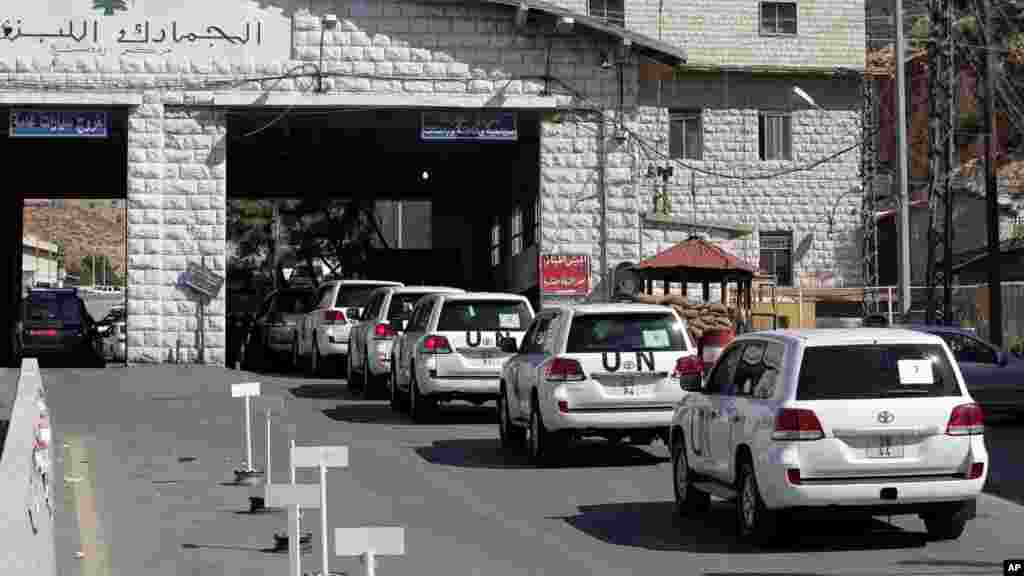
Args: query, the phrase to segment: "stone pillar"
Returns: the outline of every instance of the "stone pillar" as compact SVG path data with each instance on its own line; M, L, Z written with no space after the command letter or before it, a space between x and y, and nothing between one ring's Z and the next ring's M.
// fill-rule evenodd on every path
M127 216L128 221L127 232L128 258L127 269L127 360L131 363L161 362L167 360L161 349L163 325L162 284L162 241L164 218L163 206L164 138L162 127L164 108L156 94L145 94L143 104L132 110L129 117L127 156L128 187Z
M205 265L219 275L226 276L226 114L222 111L206 108L178 106L170 97L165 105L158 97L146 95L146 103L133 112L129 137L129 300L128 353L130 362L196 362L199 358L200 331L205 332L205 364L224 364L226 318L225 289L206 304L204 322L200 325L197 294L180 282L189 262ZM179 339L182 353L178 358Z

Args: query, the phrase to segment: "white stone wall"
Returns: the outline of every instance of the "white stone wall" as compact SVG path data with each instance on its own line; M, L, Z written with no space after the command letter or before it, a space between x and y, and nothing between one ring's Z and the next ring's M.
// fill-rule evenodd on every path
M860 120L856 110L793 110L793 161L760 161L758 146L758 108L704 108L704 160L681 160L669 185L673 217L692 218L690 174L695 171L696 221L750 227L755 231L745 238L727 239L719 233L698 229L698 233L755 266L759 261L758 231L793 231L795 282L813 277L832 276L837 284L853 285L861 280L859 157L857 149L811 169L807 166L856 143ZM543 124L541 197L543 203L542 248L567 254L590 254L596 300L604 297L600 250L601 226L601 199L592 197L599 192L597 123L566 118L560 123L549 120ZM613 140L614 127L608 129L607 181L608 199L608 265L610 269L624 261L639 262L687 238L694 231L645 228L641 242L639 213L653 213L653 184L645 178L648 165L664 166L668 150L668 109L643 106L625 115L630 138L624 145ZM756 175L774 175L787 171L793 172L765 179L749 179ZM693 295L699 294L700 286L692 285ZM615 115L609 112L609 123L615 123ZM713 298L718 298L718 288L713 286Z
M626 28L686 48L689 64L738 67L771 66L864 69L866 33L865 20L865 0L797 1L798 34L793 37L777 37L762 35L760 31L760 0L701 0L694 2L662 2L658 0L625 0ZM578 0L556 0L557 5L587 14L587 4Z
M215 364L224 363L225 327L225 289L213 301L206 302L202 321L198 308L200 301L195 292L180 283L188 262L203 263L219 275L225 275L226 243L226 119L223 111L182 106L182 94L146 92L144 104L135 109L130 119L129 147L128 228L129 278L128 295L128 349L130 362L197 361L199 357L199 338L205 337L205 362ZM181 358L176 356L180 340Z

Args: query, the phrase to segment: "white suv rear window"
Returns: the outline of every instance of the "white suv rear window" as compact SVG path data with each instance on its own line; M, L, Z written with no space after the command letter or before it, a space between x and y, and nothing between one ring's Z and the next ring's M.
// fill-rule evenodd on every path
M883 345L858 345L807 347L803 354L796 396L796 400L829 400L870 399L900 397L945 397L962 395L952 369L942 348L934 344L887 344ZM911 373L915 371L922 372L915 377Z
M648 351L687 351L687 344L682 325L670 314L632 313L600 314L578 316L573 318L569 334L567 349L569 353Z
M437 326L437 331L496 331L500 330L513 332L524 331L532 320L532 316L526 304L514 301L452 300L444 303Z

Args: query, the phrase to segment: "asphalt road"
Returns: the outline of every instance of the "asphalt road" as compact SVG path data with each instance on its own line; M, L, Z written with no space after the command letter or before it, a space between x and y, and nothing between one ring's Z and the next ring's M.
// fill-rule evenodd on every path
M588 444L574 450L562 467L538 470L499 450L492 407L449 406L439 423L419 426L391 412L384 401L356 401L340 385L285 376L257 375L214 368L165 365L101 370L44 369L57 441L67 444L64 465L78 466L57 514L60 575L97 574L198 575L287 574L286 557L268 552L274 532L286 528L283 514L249 515L247 489L223 485L244 456L242 400L229 398L231 383L259 380L265 393L289 397L289 411L283 420L297 425L299 444L337 444L350 446L350 468L328 473L329 526L405 525L406 556L380 559L381 576L543 575L703 574L707 575L1002 574L1002 560L1024 555L1024 508L1016 502L1024 502L1024 465L1013 455L1024 446L1024 425L1007 422L991 428L993 484L979 504L979 516L956 543L925 543L919 519L898 517L851 525L810 520L795 527L792 546L762 550L734 543L732 508L717 502L707 517L686 520L673 517L670 465L663 445L645 449ZM276 427L272 439L273 479L287 480L286 436ZM314 552L304 556L304 571L319 569L319 515L309 510L304 527L314 533ZM256 467L263 467L265 425L262 416L254 417ZM332 558L331 570L362 574L356 559ZM299 472L299 482L315 482L313 472Z

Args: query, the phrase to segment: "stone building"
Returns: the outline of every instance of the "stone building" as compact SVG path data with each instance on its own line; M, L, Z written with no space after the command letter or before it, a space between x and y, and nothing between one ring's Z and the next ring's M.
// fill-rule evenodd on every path
M859 278L858 214L859 73L864 69L864 1L627 3L619 12L594 2L384 0L243 2L239 0L98 2L90 0L45 0L22 5L0 28L0 104L11 114L3 149L17 203L28 197L122 197L128 201L128 361L165 362L181 338L186 362L198 359L201 332L206 363L224 362L225 290L202 304L181 278L190 263L224 275L227 198L310 194L430 199L434 249L452 254L453 285L530 293L542 304L562 298L538 291L541 254L588 256L595 299L605 288L605 271L624 261L637 261L695 233L708 235L747 260L761 262L786 282L827 275L851 284ZM20 210L10 210L9 228L20 237ZM8 256L7 266L18 277L20 256ZM668 191L655 216L653 194ZM810 98L794 98L794 85Z

